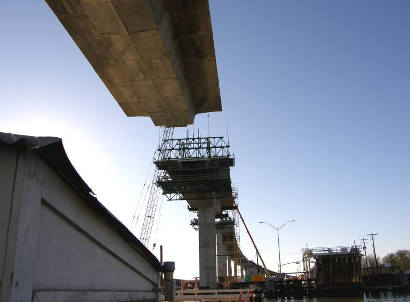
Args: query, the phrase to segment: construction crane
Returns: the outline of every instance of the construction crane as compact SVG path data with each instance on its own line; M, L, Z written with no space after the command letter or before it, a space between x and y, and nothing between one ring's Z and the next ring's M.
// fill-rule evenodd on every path
M161 196L161 190L156 183L158 175L158 171L156 166L149 189L149 194L143 222L141 230L140 239L143 244L147 247L149 247L149 242L151 237L152 229L154 223L157 210L158 206ZM164 127L160 136L160 148L164 141L164 140L172 138L173 133L175 128L170 128ZM153 159L155 161L155 154Z

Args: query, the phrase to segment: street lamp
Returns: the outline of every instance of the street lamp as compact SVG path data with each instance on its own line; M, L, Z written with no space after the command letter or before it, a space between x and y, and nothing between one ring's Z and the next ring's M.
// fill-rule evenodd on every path
M264 221L260 221L259 223L264 224L266 224L275 230L276 230L277 234L278 251L279 265L279 274L281 274L281 263L280 250L280 246L279 231L287 224L291 222L295 222L295 220L290 220L280 225L282 226L277 227L269 223Z

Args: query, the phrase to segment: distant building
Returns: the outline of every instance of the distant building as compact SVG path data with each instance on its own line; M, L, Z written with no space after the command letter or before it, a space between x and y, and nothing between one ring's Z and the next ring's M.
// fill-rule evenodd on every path
M0 134L0 301L39 301L43 302L74 301L159 301L159 278L160 264L156 257L118 220L95 198L92 191L81 178L69 161L59 138L21 136L4 133Z

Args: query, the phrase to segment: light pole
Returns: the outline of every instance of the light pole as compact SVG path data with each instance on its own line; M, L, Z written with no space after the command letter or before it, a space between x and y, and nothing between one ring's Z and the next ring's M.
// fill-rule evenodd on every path
M295 220L290 220L280 225L282 226L277 227L269 223L264 221L260 221L259 223L264 224L266 224L275 230L276 230L277 236L278 251L279 267L279 273L281 276L281 263L280 248L280 244L279 231L287 224L291 222L295 222Z

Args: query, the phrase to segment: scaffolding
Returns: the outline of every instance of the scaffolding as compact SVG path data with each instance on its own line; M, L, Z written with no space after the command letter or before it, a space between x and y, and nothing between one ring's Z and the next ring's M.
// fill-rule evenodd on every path
M233 253L233 257L234 263L235 263L240 267L242 267L242 252L240 249L240 223L238 211L238 192L237 188L234 188L232 193L235 203L234 210L233 208L232 213L234 224L235 241ZM236 272L236 275L240 275L241 277L245 277L244 276L242 269L241 272Z
M191 137L175 139L164 139L162 144L158 151L158 161L168 160L183 159L214 158L231 158L229 150L230 147L229 142L224 139L224 137L201 137Z
M233 203L232 188L230 176L230 167L234 166L234 157L230 154L229 147L229 143L222 137L198 137L200 136L175 139L164 139L160 147L157 151L157 156L154 162L159 171L156 182L158 186L162 188L163 194L170 200L189 200L202 200L219 199L224 210L233 208Z
M221 234L225 252L218 256L233 260L235 264L235 270L241 259L239 247L237 240L239 233L235 228L234 214L227 213L234 209L235 192L232 187L230 169L235 163L234 156L230 152L229 142L223 137L218 136L210 137L198 137L164 139L160 147L157 151L157 156L154 163L159 171L156 182L168 200L186 200L190 211L198 212L202 205L206 205L210 202L217 202L219 213L216 213L214 222ZM199 225L198 217L191 220L192 227L198 231ZM222 258L218 258L222 266Z

